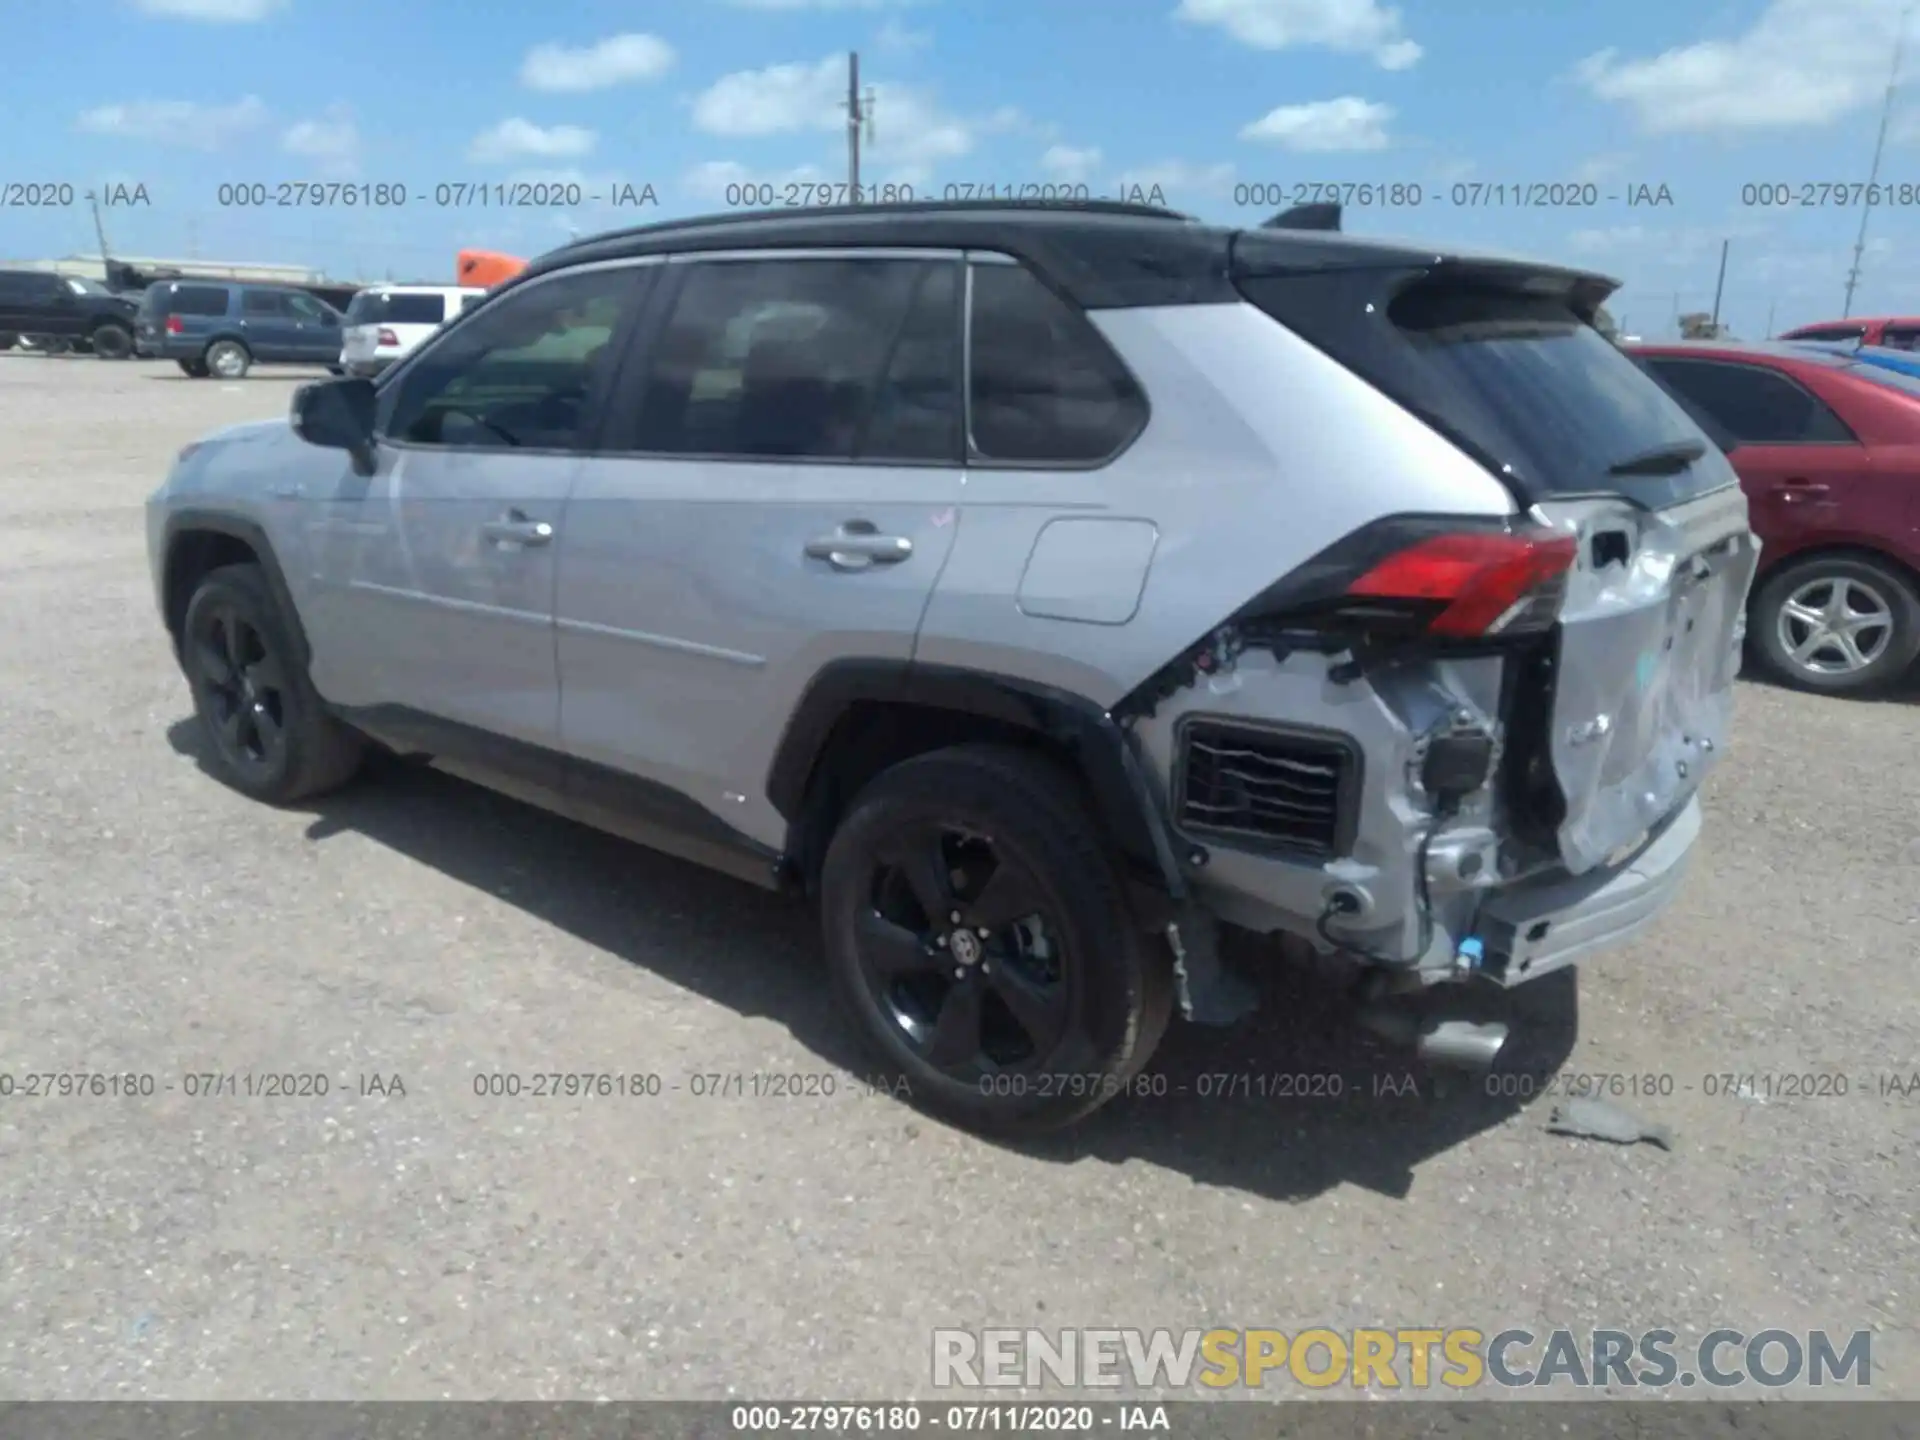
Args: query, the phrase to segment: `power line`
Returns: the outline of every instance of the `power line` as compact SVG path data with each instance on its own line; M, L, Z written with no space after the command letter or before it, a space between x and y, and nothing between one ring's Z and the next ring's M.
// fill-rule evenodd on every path
M1862 207L1862 216L1846 287L1842 318L1850 316L1856 287L1859 279L1870 219L1873 207L1872 203L1894 103L1898 89L1909 21L1917 5L1910 2L1901 13L1887 88L1880 118L1875 148Z

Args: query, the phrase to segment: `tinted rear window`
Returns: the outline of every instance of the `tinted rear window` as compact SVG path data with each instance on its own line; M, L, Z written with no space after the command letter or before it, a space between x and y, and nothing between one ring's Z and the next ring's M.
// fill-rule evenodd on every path
M227 311L228 292L222 288L182 285L172 282L163 282L150 287L143 296L140 308L142 313L156 315L174 314L208 316L224 316Z
M436 294L414 294L366 291L355 295L347 311L346 322L351 325L374 324L415 324L440 325L446 317L444 296Z
M1431 278L1393 293L1391 277L1378 271L1247 278L1239 286L1251 301L1479 458L1530 500L1613 492L1655 509L1734 481L1722 464L1692 465L1673 474L1609 475L1612 465L1691 441L1716 448L1686 411L1632 359L1560 299Z

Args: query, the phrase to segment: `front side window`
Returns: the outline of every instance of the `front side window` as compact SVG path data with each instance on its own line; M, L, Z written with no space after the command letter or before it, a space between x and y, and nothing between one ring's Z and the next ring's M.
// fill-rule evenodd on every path
M768 458L958 462L960 397L956 262L906 259L823 258L701 262L689 266L671 316L657 343L639 405L636 447L650 453Z
M1908 326L1888 326L1883 333L1881 344L1889 348L1911 351L1920 348L1920 327Z
M1094 463L1114 455L1135 437L1146 420L1146 401L1132 378L1088 320L1019 265L984 264L972 267L970 329L969 422L974 455L983 463Z
M1848 443L1854 439L1849 429L1829 407L1789 377L1768 368L1732 362L1654 358L1650 362L1666 383L1704 411L1741 444L1817 444Z
M637 274L633 266L563 275L523 287L482 316L447 333L382 393L380 432L395 443L435 447L569 449L579 443L590 393L601 367L610 362L611 341Z
M286 297L286 303L295 318L312 323L326 323L333 312L312 296L295 294Z

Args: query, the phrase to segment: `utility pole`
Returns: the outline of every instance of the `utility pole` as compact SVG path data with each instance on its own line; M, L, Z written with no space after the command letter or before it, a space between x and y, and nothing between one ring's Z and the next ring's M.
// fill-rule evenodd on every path
M1723 240L1722 251L1712 313L1711 322L1717 334L1730 240Z
M98 241L100 258L104 269L109 259L109 248L103 225L97 191L89 190L86 195L91 207L92 215Z
M1909 21L1916 6L1910 2L1902 11L1894 47L1890 74L1881 114L1873 157L1867 183L1868 193L1863 199L1861 221L1846 286L1842 318L1849 318L1860 273L1872 209L1871 201L1876 187L1891 114L1899 83Z
M872 115L874 96L870 87L863 97L859 81L859 61L857 52L849 52L849 75L847 99L848 163L849 204L862 204L860 170L862 134L864 128L870 143L872 136Z

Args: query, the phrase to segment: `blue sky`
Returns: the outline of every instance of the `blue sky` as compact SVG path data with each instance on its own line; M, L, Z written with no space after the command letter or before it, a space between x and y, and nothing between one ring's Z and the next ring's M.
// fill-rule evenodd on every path
M863 178L937 198L951 187L1061 182L1152 197L1211 219L1255 223L1276 208L1253 186L1398 186L1398 203L1349 205L1346 228L1530 253L1594 266L1627 282L1613 308L1633 332L1671 334L1675 310L1710 308L1722 239L1732 241L1722 314L1743 335L1838 314L1861 210L1800 189L1865 182L1905 0L1619 0L1608 6L1550 5L1537 0L1005 0L580 0L492 6L449 0L6 0L9 104L0 125L0 181L74 186L73 207L0 209L0 258L50 258L96 250L84 190L144 185L148 203L110 206L102 218L117 253L312 264L343 278L446 279L461 244L535 254L578 233L725 207L731 185L845 182L845 51L857 49L876 103ZM1880 179L1909 192L1875 212L1855 313L1920 310L1920 272L1907 259L1920 232L1920 88L1898 101ZM405 206L253 209L220 205L220 186L337 180L405 186ZM514 208L436 205L438 187L553 182L658 205ZM1550 185L1594 205L1514 205L1516 188ZM1776 187L1793 205L1748 204L1750 185Z

